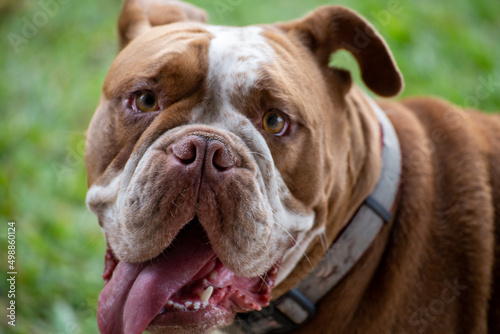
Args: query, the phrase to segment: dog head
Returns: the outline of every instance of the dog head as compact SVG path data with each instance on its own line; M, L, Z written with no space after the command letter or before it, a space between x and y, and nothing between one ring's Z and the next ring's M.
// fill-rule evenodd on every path
M385 96L397 94L403 85L400 74L385 44L372 27L356 14L342 7L322 7L301 20L285 23L237 28L205 25L205 12L181 2L161 0L127 0L119 20L121 51L113 63L105 80L100 101L87 133L86 161L89 189L86 203L98 217L108 244L104 277L106 282L99 301L98 322L102 333L140 333L144 330L171 332L202 332L231 323L235 313L259 309L269 303L273 285L286 279L315 238L324 231L327 221L352 198L357 179L361 173L368 178L367 187L372 185L378 174L377 166L368 171L362 166L366 155L377 155L377 150L367 153L352 143L362 133L352 128L347 97L352 90L348 72L328 67L330 54L339 49L348 49L359 63L364 81L375 93ZM376 126L362 131L377 133Z

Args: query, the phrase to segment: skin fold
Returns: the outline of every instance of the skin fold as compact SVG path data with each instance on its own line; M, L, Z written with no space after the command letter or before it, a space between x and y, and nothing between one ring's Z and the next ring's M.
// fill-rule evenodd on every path
M327 66L331 54L340 49L350 51L357 60L366 86L380 97L396 96L403 88L403 79L386 44L370 24L354 12L339 6L322 6L302 19L283 23L238 28L207 26L205 12L193 6L176 1L126 0L119 21L120 50L105 79L101 99L87 132L86 161L89 189L86 202L104 230L110 253L124 278L128 271L140 270L163 255L190 222L196 221L216 258L238 278L260 278L279 267L272 295L275 299L289 290L311 271L376 184L381 168L380 127L366 94L352 83L349 72ZM500 117L461 109L436 98L412 98L397 102L386 100L376 101L392 122L401 143L403 170L392 227L384 229L347 276L320 301L316 318L296 333L500 333L499 255L500 193ZM167 325L148 327L153 333L202 333L230 324L233 315L212 321L203 319L189 326ZM150 112L137 110L137 96L146 92L158 100ZM280 133L271 133L264 115L270 112L285 123Z

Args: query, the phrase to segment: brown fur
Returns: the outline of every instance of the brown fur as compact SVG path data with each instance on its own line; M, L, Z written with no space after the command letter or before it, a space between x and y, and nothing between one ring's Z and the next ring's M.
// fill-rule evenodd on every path
M403 159L403 174L396 216L392 230L385 230L358 264L319 304L319 313L311 324L296 332L306 333L498 333L500 322L498 316L498 257L493 256L495 224L497 237L500 224L498 209L500 198L498 184L500 173L498 162L500 157L500 120L498 116L489 116L472 112L467 114L444 101L428 98L406 99L403 103L384 102L380 105L387 112L397 131L401 144ZM464 287L452 302L448 302L453 295L445 282L455 283ZM496 272L492 271L495 257Z
M498 209L500 205L500 116L486 115L475 112L465 112L443 101L430 98L406 99L400 103L384 101L379 102L394 124L401 144L403 160L403 172L396 216L392 230L383 232L356 266L319 304L319 313L310 324L296 332L307 333L497 333L500 329L498 283L500 279L498 260L500 222ZM339 45L338 38L324 28L326 11L319 9L305 19L309 26L306 30L313 33L305 45L315 52L321 65L326 67L329 51L336 48L323 41L327 35L333 45ZM275 290L276 295L280 295L301 280L311 265L303 261L284 283ZM363 107L349 105L350 101L360 101L357 89L352 89L346 97L352 128L360 128L352 123L354 119L363 115ZM467 287L448 304L440 299L449 282ZM309 259L318 262L321 253L319 242L308 251ZM304 31L304 21L285 24L286 29ZM370 59L368 67L375 66L381 55ZM329 9L334 21L339 12L333 8ZM388 68L383 68L378 75L383 77ZM326 211L335 212L333 202ZM335 220L334 216L326 220L332 225ZM353 41L353 36L348 36L344 42ZM328 234L331 241L338 233ZM363 72L363 60L357 57Z
M319 302L317 317L296 333L500 333L500 116L461 110L445 101L429 98L414 98L398 102L378 101L395 127L401 144L403 167L399 197L392 228L383 230L369 249L347 276ZM265 37L286 66L262 68L265 77L248 98L238 92L232 99L246 117L258 120L260 110L293 106L295 118L303 130L294 137L278 140L270 136L265 137L277 167L292 195L288 206L316 214L315 227L324 226L328 244L332 243L376 183L380 170L380 143L378 122L362 92L352 84L349 73L327 67L330 54L341 48L351 51L360 65L363 78L368 87L381 96L393 96L403 88L401 75L384 41L366 21L350 10L332 6L320 8L301 20L265 26ZM188 20L203 21L207 18L198 9L173 2L153 2L153 7L127 0L119 22L121 46L126 48L115 61L105 82L101 102L89 130L86 159L89 185L107 183L125 165L134 151L143 150L162 133L189 121L186 112L198 104L206 96L207 49L211 38L200 23L187 22L173 27L168 25L142 35L153 26ZM146 88L169 92L168 98L160 96L170 112L139 119L121 112L120 98L144 80L150 83ZM309 246L307 254L273 293L276 298L298 283L322 257L326 249L318 237Z

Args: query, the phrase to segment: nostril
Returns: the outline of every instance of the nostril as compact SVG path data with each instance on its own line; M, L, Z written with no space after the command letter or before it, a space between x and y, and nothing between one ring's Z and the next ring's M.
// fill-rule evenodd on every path
M172 146L172 151L174 155L175 155L180 162L186 165L192 164L196 159L197 154L197 150L196 145L192 142L194 141L186 140Z
M234 166L234 161L232 155L228 152L226 148L222 146L223 147L218 147L214 152L212 162L213 166L219 171L224 171Z
M178 163L182 164L185 167L196 165L204 165L207 171L211 170L213 172L222 172L227 170L238 164L234 154L228 146L220 140L212 137L204 136L198 134L194 134L183 138L171 146L169 150Z

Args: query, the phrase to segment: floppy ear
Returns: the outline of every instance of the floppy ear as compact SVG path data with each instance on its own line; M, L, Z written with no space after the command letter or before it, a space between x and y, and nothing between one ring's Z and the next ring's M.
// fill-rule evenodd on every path
M119 19L118 25L120 44L122 50L129 42L142 33L154 26L163 25L183 21L196 21L205 23L207 20L207 15L204 11L192 5L176 0L125 0Z
M297 35L300 40L315 56L321 66L328 66L331 54L340 49L344 49L350 52L356 59L360 67L362 78L369 89L381 96L387 97L396 95L403 89L403 79L388 47L383 39L366 20L354 12L344 7L338 6L323 6L314 11L301 20L278 24L278 27L293 35Z

